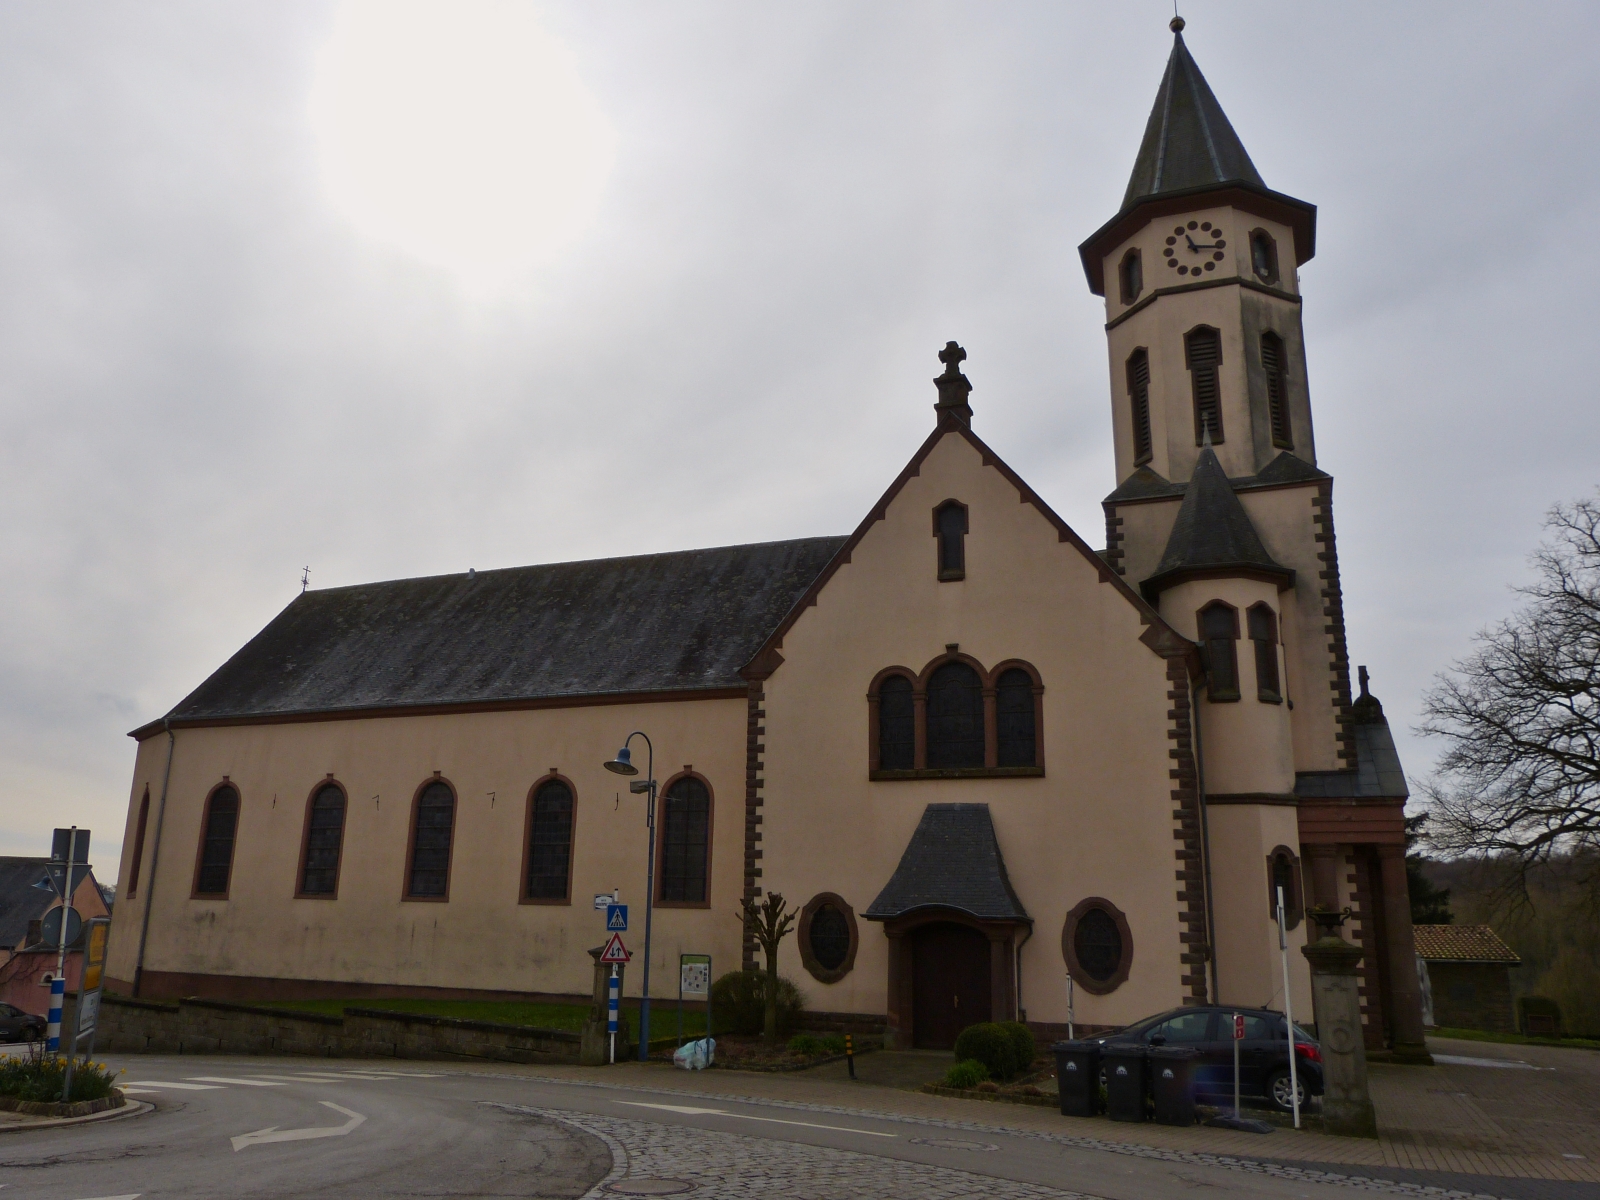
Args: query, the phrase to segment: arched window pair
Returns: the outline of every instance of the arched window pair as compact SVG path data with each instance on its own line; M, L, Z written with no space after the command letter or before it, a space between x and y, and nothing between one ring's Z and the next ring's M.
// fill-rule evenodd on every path
M950 652L916 675L902 667L881 672L869 691L871 763L869 768L872 778L947 777L952 774L1042 774L1042 684L1035 669L1023 662L1003 663L988 673L976 662Z
M553 773L533 786L527 799L519 899L522 903L569 904L574 836L575 792L569 780ZM419 790L414 801L407 862L405 899L448 901L457 800L452 784L437 775Z
M1240 627L1237 609L1218 599L1207 605L1197 616L1207 679L1208 698L1213 702L1235 702L1241 697L1236 648ZM1276 615L1266 603L1258 603L1247 610L1247 628L1254 650L1258 702L1278 704L1282 702L1278 663L1278 628Z

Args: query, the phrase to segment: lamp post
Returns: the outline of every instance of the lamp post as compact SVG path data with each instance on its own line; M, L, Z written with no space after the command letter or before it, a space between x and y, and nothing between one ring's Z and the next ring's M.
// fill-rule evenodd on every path
M647 795L647 884L645 904L645 934L639 1045L639 1061L648 1061L650 1002L650 963L653 908L656 788L653 767L653 745L647 735L639 730L629 735L615 758L603 764L608 771L627 776L638 775L637 767L632 764L629 745L634 737L644 738L647 746L647 770L645 780L635 780L630 783L630 793Z

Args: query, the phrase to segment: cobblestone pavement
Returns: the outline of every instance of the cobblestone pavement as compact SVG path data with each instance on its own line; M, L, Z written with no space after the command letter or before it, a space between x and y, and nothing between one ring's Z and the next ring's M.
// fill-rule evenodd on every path
M583 1199L601 1200L615 1195L607 1185L623 1180L673 1179L694 1183L696 1200L730 1200L767 1195L795 1200L1097 1200L1084 1194L836 1149L576 1112L507 1105L499 1106L566 1123L603 1140L613 1152L613 1171Z
M894 1160L872 1155L564 1110L512 1105L495 1105L567 1123L599 1137L613 1150L614 1170L588 1196L607 1197L606 1184L624 1178L675 1178L696 1183L696 1196L733 1197L771 1193L800 1200L854 1200L858 1197L926 1197L942 1200L971 1197L1070 1200L1099 1200L1086 1194ZM1496 1194L1385 1180L1245 1158L1167 1149L967 1123L873 1113L873 1117L976 1134L997 1133L1183 1165L1224 1168L1296 1183L1340 1186L1361 1191L1445 1200L1498 1200ZM865 1116L864 1110L789 1102L775 1107L818 1113Z

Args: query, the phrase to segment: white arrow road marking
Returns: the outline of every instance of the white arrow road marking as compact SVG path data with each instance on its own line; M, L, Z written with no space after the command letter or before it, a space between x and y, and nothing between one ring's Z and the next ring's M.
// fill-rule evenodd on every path
M283 1084L267 1082L260 1080L235 1077L185 1077L188 1079L203 1083L224 1084L235 1084L247 1086L273 1087L284 1086Z
M321 1104L345 1115L350 1119L340 1126L283 1130L278 1127L272 1127L233 1137L231 1141L235 1152L249 1145L277 1142L307 1140L346 1135L367 1120L365 1116L328 1101L322 1101Z
M615 1101L620 1104L662 1110L685 1115L721 1115L746 1120L852 1133L870 1136L894 1138L899 1135L855 1128L753 1116L720 1109L638 1102Z
M127 1087L147 1089L152 1088L169 1088L183 1090L221 1090L217 1085L151 1080L132 1082Z

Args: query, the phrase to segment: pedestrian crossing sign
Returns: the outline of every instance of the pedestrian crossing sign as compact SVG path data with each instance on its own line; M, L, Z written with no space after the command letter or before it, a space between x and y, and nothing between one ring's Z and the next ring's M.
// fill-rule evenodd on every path
M607 906L606 929L613 932L622 932L628 930L628 905L613 903Z

